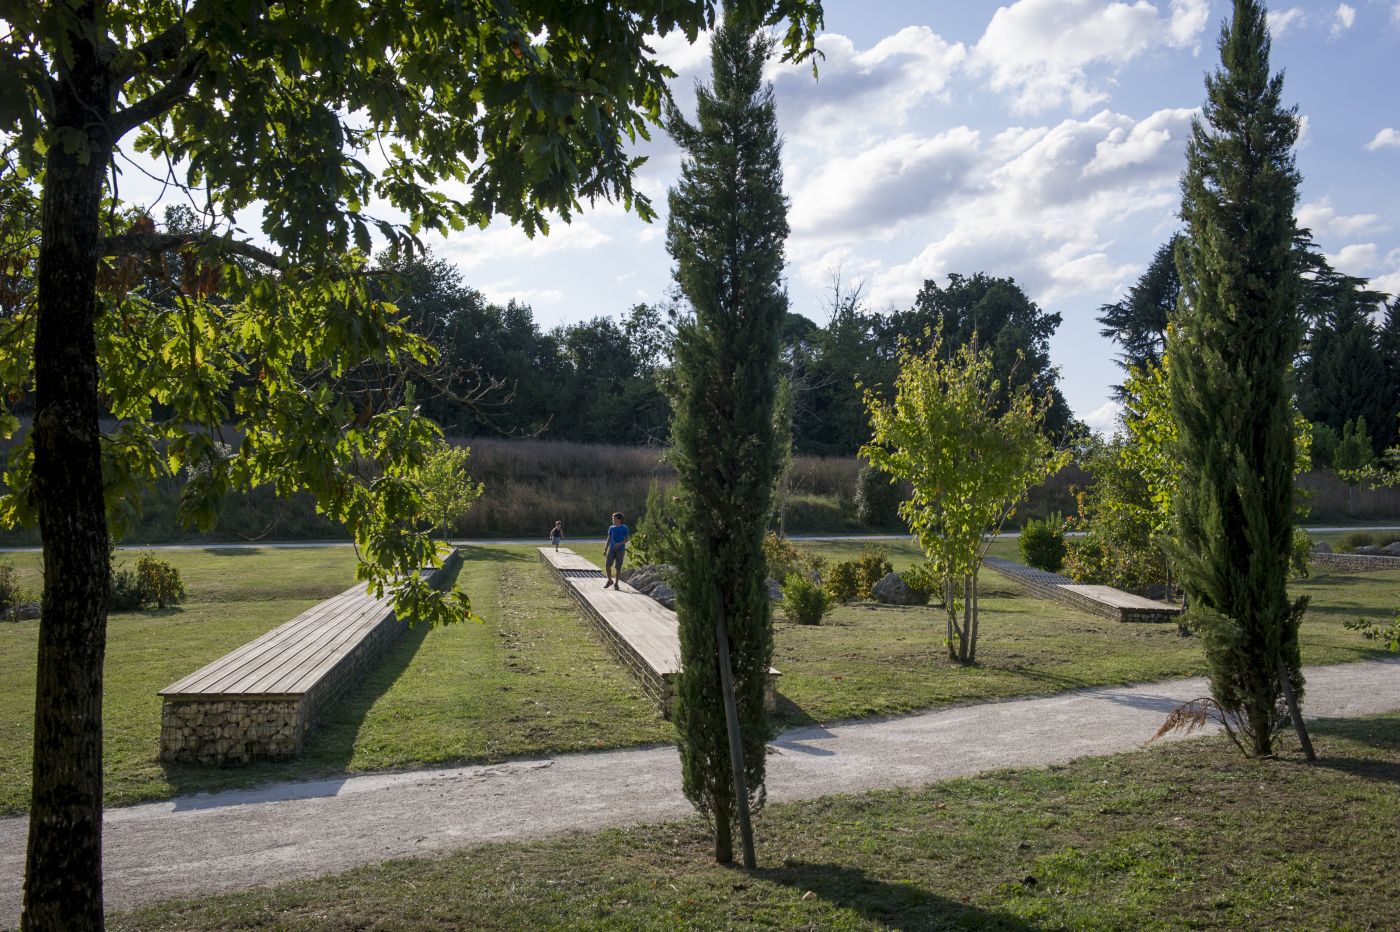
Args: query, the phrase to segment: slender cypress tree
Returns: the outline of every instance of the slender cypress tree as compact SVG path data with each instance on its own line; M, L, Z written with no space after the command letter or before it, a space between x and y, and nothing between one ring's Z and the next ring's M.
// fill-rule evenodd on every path
M1301 699L1302 681L1297 634L1305 600L1290 604L1286 591L1294 518L1292 473L1295 459L1288 370L1300 337L1293 215L1299 181L1292 152L1299 128L1295 110L1281 106L1282 76L1269 74L1270 43L1263 6L1254 0L1235 0L1233 21L1222 29L1219 45L1223 67L1206 79L1207 99L1188 145L1181 214L1188 227L1177 253L1182 292L1180 312L1169 345L1172 406L1180 431L1181 486L1177 503L1179 564L1206 647L1212 692L1245 749L1261 757L1272 753L1274 736L1288 718L1283 699ZM1293 715L1302 741L1310 753L1300 719Z
M772 89L761 78L771 42L730 10L712 40L713 87L698 89L698 119L693 125L673 110L667 129L687 153L679 182L670 192L667 240L677 283L695 313L678 325L675 346L674 458L681 491L677 592L682 666L675 711L686 796L714 823L716 861L732 860L732 826L738 822L740 805L756 809L764 799L766 725L763 700L772 647L771 616L762 543L782 456L773 421L779 371L779 338L788 302L780 282L788 227ZM736 801L717 653L719 619L727 626L748 799Z

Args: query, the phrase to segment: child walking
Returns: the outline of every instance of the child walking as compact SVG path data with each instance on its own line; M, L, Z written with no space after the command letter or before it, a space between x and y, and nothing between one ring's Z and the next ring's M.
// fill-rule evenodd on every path
M555 550L558 551L563 538L562 524L562 520L557 520L550 534L550 537Z
M607 532L605 547L607 581L604 588L618 588L626 545L631 535L627 526L623 523L624 517L620 511L612 514L612 523ZM614 579L614 567L618 578Z

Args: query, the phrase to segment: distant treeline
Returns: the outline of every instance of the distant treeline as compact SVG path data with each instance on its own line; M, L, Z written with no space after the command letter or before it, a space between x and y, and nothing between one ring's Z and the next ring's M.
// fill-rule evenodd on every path
M673 320L684 310L669 304L636 304L616 317L602 316L548 330L540 329L529 306L514 302L496 305L463 282L460 272L447 261L427 257L385 266L395 274L387 295L439 349L443 361L437 378L423 380L417 391L424 411L449 433L464 436L527 436L553 440L631 445L664 444L669 436L668 384ZM1060 315L1044 313L1011 278L952 275L945 287L927 281L910 309L878 314L864 308L859 290L835 284L827 307L802 309L827 323L819 325L806 315L789 312L784 329L783 374L794 390L794 450L803 454L848 456L870 438L862 396L866 388L879 392L894 383L896 350L902 341L922 347L940 327L947 353L974 339L991 353L1005 395L1024 384L1050 403L1047 430L1065 438L1080 430L1064 400L1049 355L1049 341L1060 323Z

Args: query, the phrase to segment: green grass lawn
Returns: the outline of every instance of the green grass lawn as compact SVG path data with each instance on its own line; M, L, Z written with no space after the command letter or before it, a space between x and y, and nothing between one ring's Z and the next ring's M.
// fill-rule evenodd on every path
M178 610L112 615L106 671L106 792L112 804L277 780L669 741L673 733L625 670L612 659L528 545L470 548L457 584L471 595L483 623L408 632L377 669L310 738L303 757L295 762L228 768L163 765L157 760L161 688L353 583L353 553L349 548L182 551L161 554L182 569L190 600ZM1203 673L1199 641L1179 638L1173 625L1124 625L1027 597L997 574L986 570L982 588L982 634L977 667L950 665L941 644L944 623L938 608L842 606L821 626L793 626L777 612L775 666L783 672L776 727L904 712L950 703L1049 693L1069 688L1150 680ZM1322 574L1296 587L1314 598L1303 632L1304 657L1308 663L1329 663L1377 656L1376 646L1340 624L1351 617L1388 620L1400 604L1400 571L1347 576ZM36 621L0 626L0 744L0 813L28 807ZM831 560L858 555L860 543L823 542L812 547ZM897 568L919 558L912 544L888 546ZM37 556L17 555L14 561L37 586Z
M398 860L285 886L167 904L108 919L112 930L558 928L1010 929L1393 929L1400 906L1394 871L1400 856L1396 801L1400 786L1400 715L1313 724L1320 762L1311 766L1292 756L1270 761L1248 761L1222 739L1199 740L1059 767L1005 771L930 786L770 806L755 823L760 868L751 873L713 865L704 826L697 819L530 843L494 844L434 858Z

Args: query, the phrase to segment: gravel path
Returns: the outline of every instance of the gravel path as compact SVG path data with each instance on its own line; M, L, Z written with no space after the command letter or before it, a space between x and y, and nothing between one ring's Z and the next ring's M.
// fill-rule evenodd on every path
M287 881L395 857L428 853L480 843L671 819L691 812L681 794L677 752L668 746L406 773L369 775L201 795L107 811L105 819L106 902L111 909ZM1040 698L962 706L899 718L792 730L771 743L768 769L769 799L783 801L890 786L915 786L1001 768L1044 765L1135 749L1154 733L1170 708L1206 693L1203 680L1193 679L1126 687L1098 688ZM1399 659L1309 668L1306 707L1309 718L1356 717L1400 709ZM0 925L17 924L27 819L0 819Z

